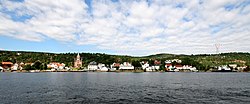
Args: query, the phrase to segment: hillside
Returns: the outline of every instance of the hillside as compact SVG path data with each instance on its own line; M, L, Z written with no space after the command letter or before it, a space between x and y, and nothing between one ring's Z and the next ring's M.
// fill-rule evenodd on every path
M138 63L139 61L148 60L158 60L162 61L162 64L164 64L164 61L168 59L173 59L177 58L183 60L182 64L187 64L195 66L199 68L200 69L207 69L210 67L221 65L233 64L237 64L239 66L243 66L245 65L250 66L250 53L227 53L215 54L209 55L211 54L191 55L185 55L163 54L159 54L140 57L127 56L117 55L111 55L100 53L80 53L80 55L83 60L84 66L87 66L88 62L95 61L99 63L110 64L114 62L124 62L126 61L139 64ZM77 53L62 53L58 54L54 53L34 52L16 51L15 51L0 51L0 61L10 61L14 63L21 63L19 62L29 63L39 61L47 64L51 62L58 62L65 63L67 67L68 66L72 66L73 64L74 58L76 57Z

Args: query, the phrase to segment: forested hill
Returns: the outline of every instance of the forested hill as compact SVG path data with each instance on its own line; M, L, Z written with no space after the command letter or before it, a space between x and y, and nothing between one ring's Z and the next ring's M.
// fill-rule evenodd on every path
M213 66L219 65L234 64L238 64L239 66L243 66L245 65L250 66L250 53L231 53L211 54L213 55L208 54L196 55L184 55L164 54L159 54L140 57L127 56L119 55L111 55L100 53L80 53L80 55L83 61L85 67L89 62L94 61L95 61L99 63L110 64L114 62L126 62L124 61L131 62L137 62L145 60L151 61L152 60L158 60L162 61L163 64L165 60L170 59L179 59L183 60L183 64L188 64L199 67L206 68ZM0 51L0 61L10 61L14 63L18 63L22 62L27 63L32 63L38 61L42 62L47 64L51 62L57 62L64 63L68 66L72 66L77 53L61 53L59 54L55 53L35 52L15 51Z
M39 52L35 52L17 51L0 51L0 61L9 61L15 63L23 62L26 63L32 63L36 61L39 61L43 63L57 62L64 63L68 66L72 66L75 59L78 53L57 53ZM129 56L115 55L109 55L101 53L79 53L81 57L84 64L85 65L90 62L93 61L95 61L99 63L110 64L114 62L118 62L129 61L134 57Z

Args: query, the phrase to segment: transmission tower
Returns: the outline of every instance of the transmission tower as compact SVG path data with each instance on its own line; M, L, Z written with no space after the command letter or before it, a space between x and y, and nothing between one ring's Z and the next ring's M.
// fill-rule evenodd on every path
M216 52L216 54L219 54L219 49L221 46L221 44L215 44Z

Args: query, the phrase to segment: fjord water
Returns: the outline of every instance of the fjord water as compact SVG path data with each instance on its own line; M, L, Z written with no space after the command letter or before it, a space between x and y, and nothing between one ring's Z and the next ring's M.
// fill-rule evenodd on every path
M157 72L151 73L83 73L69 73L65 72L59 73L0 73L0 103L18 103L16 104L25 103L76 103L212 103L219 103L223 104L234 103L250 103L250 73L161 73Z

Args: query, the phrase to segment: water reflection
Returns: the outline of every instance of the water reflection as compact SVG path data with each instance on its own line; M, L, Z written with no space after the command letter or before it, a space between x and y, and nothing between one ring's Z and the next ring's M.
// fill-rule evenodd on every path
M0 73L0 103L72 103L142 103L237 103L249 103L250 91L250 73Z

